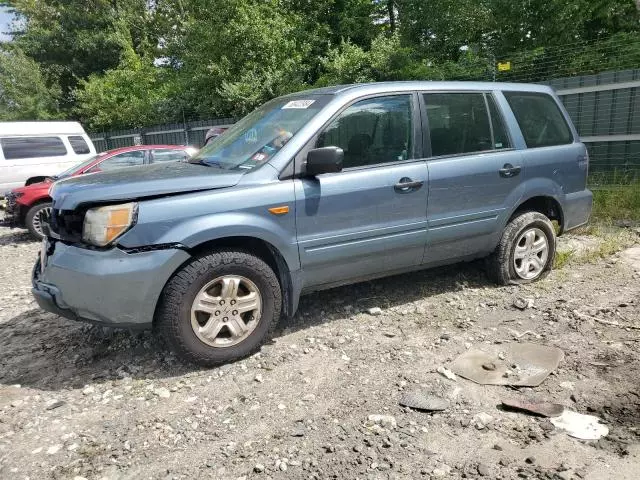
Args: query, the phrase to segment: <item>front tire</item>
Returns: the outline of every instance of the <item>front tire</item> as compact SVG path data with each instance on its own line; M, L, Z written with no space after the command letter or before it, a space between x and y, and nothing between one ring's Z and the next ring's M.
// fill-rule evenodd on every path
M488 259L488 272L493 281L501 285L508 285L532 283L546 276L552 268L556 251L556 238L553 226L549 218L538 212L523 212L513 217L506 226L499 245Z
M272 333L280 317L282 298L281 288L277 277L271 268L261 259L245 251L221 250L194 259L179 270L168 283L161 298L156 319L157 325L174 351L184 360L204 366L213 366L247 356L259 349Z
M52 202L43 202L35 205L29 209L25 217L25 224L32 237L40 241L44 236L42 228L42 223L50 217L52 209Z

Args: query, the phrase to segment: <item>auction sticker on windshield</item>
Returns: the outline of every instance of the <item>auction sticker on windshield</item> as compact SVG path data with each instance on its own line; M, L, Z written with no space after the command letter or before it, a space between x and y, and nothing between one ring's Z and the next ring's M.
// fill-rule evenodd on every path
M294 100L289 102L282 107L282 109L305 109L307 108L314 103L315 103L315 100Z

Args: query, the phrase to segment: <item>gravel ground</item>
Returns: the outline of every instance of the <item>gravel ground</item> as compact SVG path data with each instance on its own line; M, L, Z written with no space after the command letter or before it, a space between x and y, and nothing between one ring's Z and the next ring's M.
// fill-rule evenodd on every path
M305 296L295 319L284 323L273 341L253 357L214 369L200 369L179 363L151 333L116 331L75 323L40 311L30 297L29 276L39 245L20 232L0 229L0 479L100 479L185 478L255 479L448 478L637 479L640 461L640 247L592 263L570 264L533 286L498 288L488 283L478 263L400 276ZM484 387L463 379L449 380L436 371L470 348L520 341L554 345L566 353L558 369L537 388ZM548 419L498 409L502 399L534 398L560 403L573 410L599 416L611 431L600 441L580 441L553 427ZM397 402L404 393L417 390L437 395L449 401L448 410L431 414L401 407ZM517 297L528 300L529 307L522 311L512 305ZM563 240L580 244L578 236Z

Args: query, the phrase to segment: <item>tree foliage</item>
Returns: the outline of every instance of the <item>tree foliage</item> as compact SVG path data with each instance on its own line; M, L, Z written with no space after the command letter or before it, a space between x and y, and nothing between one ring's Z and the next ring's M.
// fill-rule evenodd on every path
M28 118L77 117L93 128L129 127L201 117L240 115L273 96L310 87L339 83L412 79L469 79L539 81L555 76L589 73L609 68L627 68L640 64L639 5L635 0L179 0L16 0L9 2L19 16L11 48L0 61L6 71L12 69L11 78L25 77L19 88L3 77L3 99L12 114ZM512 62L512 71L496 73L496 62L504 60Z
M38 64L18 49L4 48L0 45L0 121L43 119L53 119L59 116L56 103L59 93L56 89L47 87L44 81Z

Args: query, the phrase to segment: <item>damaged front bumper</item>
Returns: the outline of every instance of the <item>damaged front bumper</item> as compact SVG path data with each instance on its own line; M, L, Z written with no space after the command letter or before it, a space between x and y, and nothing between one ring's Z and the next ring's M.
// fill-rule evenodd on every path
M42 309L70 319L90 322L112 327L147 328L152 324L156 306L165 284L177 268L191 257L188 253L179 249L158 250L136 253L128 253L118 248L100 251L86 249L45 238L41 252L32 273L32 292L38 304Z
M0 226L13 227L18 227L22 226L22 219L20 213L20 205L17 203L18 195L12 192L8 192L5 197L6 205L5 204L4 218L0 222Z

